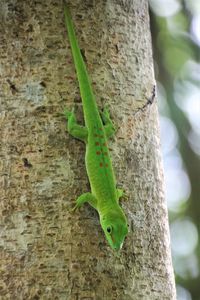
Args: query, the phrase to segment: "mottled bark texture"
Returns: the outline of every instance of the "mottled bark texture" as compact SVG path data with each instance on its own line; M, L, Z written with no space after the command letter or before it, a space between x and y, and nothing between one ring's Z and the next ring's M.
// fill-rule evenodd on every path
M175 299L173 272L171 262L167 213L163 190L163 177L160 157L157 103L150 104L153 92L154 80L147 0L117 0L71 1L71 10L80 44L85 58L99 106L109 104L112 116L118 129L116 137L110 142L111 153L119 187L124 187L128 196L128 201L121 201L129 220L130 231L120 255L113 252L106 243L95 211L87 205L73 215L70 210L76 197L90 190L84 164L84 144L72 138L65 130L66 122L60 114L65 106L69 108L75 104L79 121L83 120L78 86L64 23L62 1L58 0L0 0L0 44L0 76L1 81L0 126L0 215L0 291L1 299L26 299L134 300Z

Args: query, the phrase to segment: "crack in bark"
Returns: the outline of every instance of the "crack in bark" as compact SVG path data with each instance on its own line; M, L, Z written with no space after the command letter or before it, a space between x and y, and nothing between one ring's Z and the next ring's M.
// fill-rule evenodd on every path
M151 95L148 99L147 97L147 102L140 108L139 108L135 111L133 115L136 115L139 111L143 111L142 112L150 105L152 105L156 97L156 85L154 85L152 90Z

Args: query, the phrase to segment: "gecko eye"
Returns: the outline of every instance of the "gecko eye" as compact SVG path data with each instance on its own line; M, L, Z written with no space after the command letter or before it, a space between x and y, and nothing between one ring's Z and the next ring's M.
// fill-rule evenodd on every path
M112 227L110 226L107 227L107 232L110 234L112 231Z

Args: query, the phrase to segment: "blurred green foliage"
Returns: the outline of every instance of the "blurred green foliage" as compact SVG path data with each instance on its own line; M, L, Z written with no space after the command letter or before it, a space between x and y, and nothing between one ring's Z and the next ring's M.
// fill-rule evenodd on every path
M200 0L187 0L183 1L173 0L150 0L151 24L156 76L158 88L158 99L160 108L161 128L161 136L163 151L164 167L166 182L166 193L169 211L173 262L176 278L178 300L200 300Z

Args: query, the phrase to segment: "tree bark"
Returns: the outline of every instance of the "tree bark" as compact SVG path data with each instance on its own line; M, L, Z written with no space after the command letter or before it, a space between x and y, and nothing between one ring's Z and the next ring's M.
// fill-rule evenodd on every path
M120 254L113 252L107 244L99 224L98 216L92 208L86 205L73 215L70 210L77 196L90 190L84 164L85 145L72 138L65 130L66 122L59 114L65 106L72 107L75 102L78 119L83 120L78 86L64 23L62 1L57 0L45 1L0 0L1 7L0 48L1 65L0 142L0 200L1 221L0 226L0 291L1 299L28 299L133 300L175 299L175 292L173 272L171 260L167 212L163 189L163 177L160 153L157 104L154 98L154 77L147 0L133 1L124 0L98 1L71 1L70 7L80 45L83 51L99 107L109 103L112 116L118 128L116 137L110 142L111 154L119 187L123 187L128 195L128 201L121 201L129 221L130 231Z

